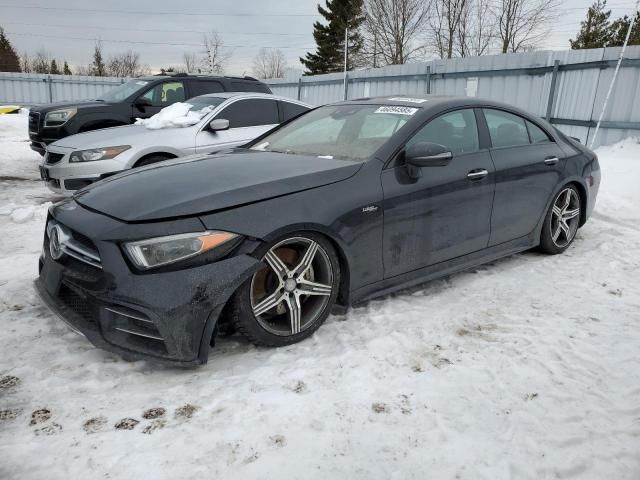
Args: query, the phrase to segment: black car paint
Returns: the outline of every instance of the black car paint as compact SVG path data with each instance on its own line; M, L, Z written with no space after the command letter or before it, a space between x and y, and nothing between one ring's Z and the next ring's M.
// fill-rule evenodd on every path
M188 365L206 362L210 335L223 308L235 289L261 265L251 254L258 245L294 231L307 230L323 233L335 243L345 275L339 299L346 306L536 246L546 211L555 195L569 182L575 183L583 194L584 203L582 224L593 209L601 172L594 154L582 146L577 146L545 122L516 109L499 104L472 99L433 98L366 162L349 162L243 150L218 156L206 156L184 164L179 160L170 166L152 166L136 173L100 183L50 210L50 218L94 240L106 266L98 283L82 283L72 269L64 265L55 282L72 283L91 305L115 304L145 312L159 324L167 343L167 354L144 351L128 339L105 336L111 327L109 317L99 316L101 335L91 332L90 340L103 348L133 355L151 356L164 361ZM402 144L422 125L444 112L461 108L479 108L483 106L504 109L524 117L544 128L553 138L561 161L550 167L543 162L549 148L523 154L515 149L507 156L504 149L492 149L487 134L481 132L481 151L475 154L455 156L447 166L425 168L419 180L408 176L402 162ZM243 235L246 240L226 259L206 265L169 272L137 272L129 265L121 247L123 241L208 229L229 231ZM205 175L206 170L233 160L250 165L262 159L276 170L269 178L267 190L247 188L256 178L253 172L242 170L236 184L203 185L189 191L187 181L191 174ZM161 172L177 178L178 186L168 192L169 201L159 201L156 183ZM42 274L37 284L55 310L61 308ZM469 180L465 173L480 167L488 168L489 175L480 180ZM507 205L513 205L527 220L522 222L509 216ZM399 104L382 99L365 99L348 103ZM53 260L46 254L40 269ZM294 162L309 162L309 166L298 167ZM78 319L65 310L63 317ZM217 176L207 178L215 184Z
M240 85L244 91L252 92L271 93L269 87L264 83L248 77L244 78L211 76L175 75L177 76L156 76L139 78L149 83L146 86L121 102L108 102L95 100L52 103L31 107L29 114L29 137L31 141L31 149L41 154L45 153L45 145L74 134L81 132L114 126L131 124L138 118L147 118L158 112L163 107L157 106L137 106L134 101L159 84L168 81L180 81L184 83L185 93L185 99L208 92L200 90L194 91L191 82L195 80L214 80L225 92L237 90ZM55 127L44 127L46 113L63 108L77 108L77 113L63 125ZM208 93L217 93L218 91Z

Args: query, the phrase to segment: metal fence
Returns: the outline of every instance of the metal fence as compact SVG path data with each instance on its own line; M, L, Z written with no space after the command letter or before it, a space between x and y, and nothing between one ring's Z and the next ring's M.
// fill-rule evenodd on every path
M590 142L620 50L616 47L604 49L551 51L439 60L348 72L346 98L406 94L426 94L478 96L511 104L548 119L567 134L581 139L584 144ZM93 98L125 80L120 78L6 73L0 73L0 104L17 104L24 105ZM627 136L640 134L640 46L628 47L598 135L596 145L613 143ZM318 105L344 99L343 73L298 77L268 81L274 93Z
M0 104L32 105L72 100L81 100L95 98L113 87L123 83L126 79L115 77L102 77L67 75L56 75L21 73L13 73L1 72L0 77Z
M620 48L538 52L441 60L348 72L346 99L372 96L429 94L475 96L508 103L548 119L566 133L586 143L590 141L620 52ZM640 46L628 47L595 144L610 144L630 135L640 135ZM318 105L345 99L344 77L341 73L267 81L274 93Z

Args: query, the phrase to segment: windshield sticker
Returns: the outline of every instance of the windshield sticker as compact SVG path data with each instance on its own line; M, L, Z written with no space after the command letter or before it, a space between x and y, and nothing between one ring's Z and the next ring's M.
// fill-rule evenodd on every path
M331 155L320 155L318 156L317 157L317 158L326 159L331 159L335 158Z
M418 110L418 108L407 107L399 106L382 106L373 112L376 113L386 113L406 115L411 115L415 114Z
M143 86L148 84L150 82L144 81L138 81L137 80L136 85L139 85Z
M389 98L390 101L399 101L412 103L416 103L420 104L429 101L426 99L415 98L401 97L395 97L393 98Z

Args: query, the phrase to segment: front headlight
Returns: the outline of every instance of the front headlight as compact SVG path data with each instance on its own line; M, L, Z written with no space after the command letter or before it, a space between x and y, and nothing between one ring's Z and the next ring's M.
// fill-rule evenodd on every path
M103 160L111 159L132 147L128 145L119 146L82 150L73 152L70 157L70 162L85 162Z
M45 115L45 127L54 127L63 125L65 123L77 113L77 108L66 109L56 110L49 112Z
M149 269L166 265L191 258L229 244L232 240L240 238L236 234L222 231L209 231L180 234L125 243L124 247L131 261L138 267L142 269Z

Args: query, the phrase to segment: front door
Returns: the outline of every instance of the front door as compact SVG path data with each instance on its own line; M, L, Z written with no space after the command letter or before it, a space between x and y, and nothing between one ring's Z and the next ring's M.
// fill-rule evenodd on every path
M183 81L176 81L172 80L155 85L139 97L147 101L151 105L139 105L134 101L132 108L132 123L137 118L148 118L156 114L163 108L177 102L183 102L185 99L185 93Z
M242 145L261 135L277 125L279 121L277 104L275 100L265 99L243 99L232 102L213 118L218 119L225 119L229 121L229 129L214 132L206 124L196 136L196 152L208 153Z
M565 154L553 140L541 127L518 115L500 110L483 108L492 144L491 154L496 170L496 188L492 219L490 245L496 245L532 234L546 210L548 201L561 178L565 163Z
M384 263L385 279L486 248L489 240L494 188L494 168L488 149L479 138L475 111L471 109L462 109L444 114L430 121L407 142L406 146L419 142L429 142L444 145L454 154L448 165L433 167L422 167L422 176L416 179L409 176L403 161L382 172L382 183L384 194Z

